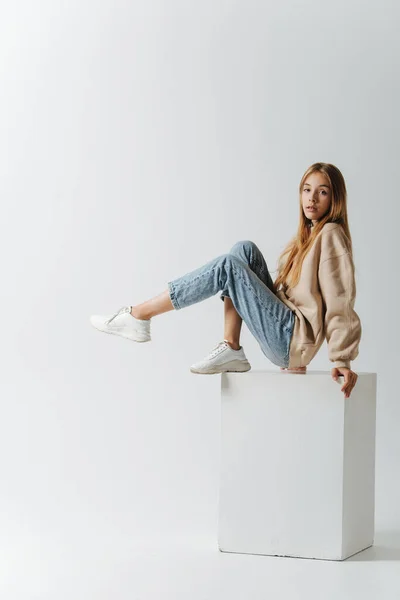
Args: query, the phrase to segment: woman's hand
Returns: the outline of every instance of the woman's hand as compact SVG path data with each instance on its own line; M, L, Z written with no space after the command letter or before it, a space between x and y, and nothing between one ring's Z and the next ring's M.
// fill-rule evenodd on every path
M348 398L358 379L358 375L349 368L341 367L334 367L331 372L332 377L336 382L339 376L344 376L344 382L341 391L343 391L345 395L345 398Z

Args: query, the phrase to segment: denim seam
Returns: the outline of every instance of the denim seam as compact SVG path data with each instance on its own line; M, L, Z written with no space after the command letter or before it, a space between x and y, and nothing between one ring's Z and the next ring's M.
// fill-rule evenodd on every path
M179 304L176 297L174 286L172 282L169 282L168 285L169 290L170 294L170 299L175 309L179 310L180 308Z
M253 249L251 246L250 253L250 265L249 265L251 269L255 272L257 266L256 264L255 257L253 253Z
M288 350L286 356L286 363L289 364L290 358L290 350L291 342L293 337L294 329L294 319L292 323L292 324L288 331L292 331L292 335L290 337L288 341Z
M284 325L283 324L281 320L277 319L275 315L266 307L260 299L249 286L248 287L245 281L241 276L239 272L235 270L235 269L232 265L232 270L240 277L244 285L251 291L254 296L259 302L262 307L285 329L285 331L289 332L291 328L288 328Z
M215 267L214 267L208 271L202 273L196 277L195 277L190 281L186 282L185 285L187 286L191 285L203 276L210 273L215 270ZM178 301L177 302L175 291L172 282L169 282L168 285L170 289L170 294L172 303L174 299L178 308L180 308Z

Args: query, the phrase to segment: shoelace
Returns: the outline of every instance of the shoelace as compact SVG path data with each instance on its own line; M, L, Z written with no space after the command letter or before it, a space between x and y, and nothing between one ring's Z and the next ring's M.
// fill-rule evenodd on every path
M115 318L119 315L126 312L130 312L130 307L127 307L125 306L121 308L106 321L107 325L108 324Z
M212 350L208 356L208 358L212 358L219 354L229 346L225 340L220 342L212 349Z

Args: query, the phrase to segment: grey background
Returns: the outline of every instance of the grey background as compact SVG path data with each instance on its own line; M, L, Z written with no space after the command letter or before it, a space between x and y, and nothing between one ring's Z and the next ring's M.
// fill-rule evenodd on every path
M399 424L397 373L399 366L398 284L399 46L399 11L396 2L273 2L205 0L136 1L74 0L65 1L0 2L0 157L2 221L1 250L1 328L0 513L1 591L9 598L187 598L193 585L198 597L262 598L278 580L275 597L321 596L320 585L328 585L324 598L344 597L356 582L364 597L374 589L398 598L400 545ZM223 338L223 306L217 296L178 312L153 318L151 343L140 345L95 331L88 321L92 313L108 314L162 292L170 280L229 250L237 240L250 239L259 244L275 279L278 254L296 230L299 217L297 186L306 167L319 160L337 164L346 179L357 283L356 309L363 324L363 337L354 371L378 372L376 483L376 546L356 571L304 561L221 555L216 547L220 416L220 378L191 375L188 368ZM244 324L241 340L253 368L277 369L263 355ZM178 560L157 559L154 549L173 545L184 550ZM326 342L309 368L329 371ZM203 555L203 566L187 565L189 549ZM376 558L379 574L370 567Z

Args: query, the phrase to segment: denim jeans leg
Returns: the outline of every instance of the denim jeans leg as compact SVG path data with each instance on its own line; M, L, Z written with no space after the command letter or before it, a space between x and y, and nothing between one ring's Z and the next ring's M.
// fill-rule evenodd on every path
M264 256L261 251L255 243L249 240L243 240L235 243L230 250L229 253L234 255L243 260L267 286L273 292L273 282ZM222 290L220 297L223 301L225 297L229 297L228 290Z
M218 256L200 267L178 278L168 282L168 288L172 304L176 310L183 308L204 300L223 290L231 299L236 310L243 320L252 334L257 340L263 353L274 364L284 367L288 366L289 360L289 347L294 324L295 315L273 292L268 284L272 286L272 281L264 263L256 253L254 248L248 248L244 251L251 259L253 266L257 267L264 280L259 277L241 257L233 253L229 253Z

